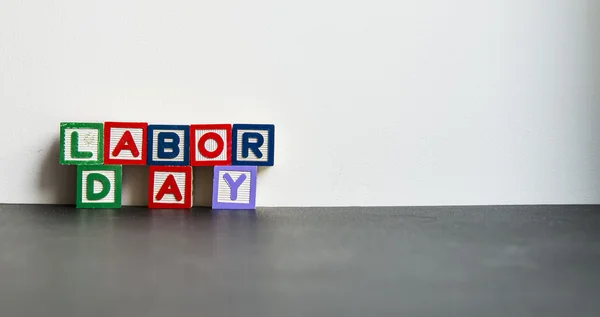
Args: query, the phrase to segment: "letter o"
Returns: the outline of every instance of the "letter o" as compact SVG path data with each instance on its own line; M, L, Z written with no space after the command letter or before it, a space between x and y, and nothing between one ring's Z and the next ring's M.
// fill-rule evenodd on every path
M218 157L223 150L225 145L223 140L221 136L214 132L210 132L203 134L199 140L197 145L200 153L205 157L211 159ZM215 151L209 151L205 146L206 142L211 139L214 140L217 145Z

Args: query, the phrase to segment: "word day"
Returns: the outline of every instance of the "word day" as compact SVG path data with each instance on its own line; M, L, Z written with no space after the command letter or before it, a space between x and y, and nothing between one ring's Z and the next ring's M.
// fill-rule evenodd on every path
M106 122L102 123L80 122L61 122L60 127L60 164L65 165L77 165L77 208L121 208L121 203L123 165L149 165L148 208L191 208L193 204L193 166L214 166L212 209L256 209L257 166L274 166L274 124L204 124L182 125L158 125L141 122Z

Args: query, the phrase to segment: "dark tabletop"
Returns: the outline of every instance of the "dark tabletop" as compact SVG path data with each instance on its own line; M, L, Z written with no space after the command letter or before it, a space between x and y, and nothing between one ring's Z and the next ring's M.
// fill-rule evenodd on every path
M66 206L40 206L0 205L0 316L158 316L162 317L183 316L361 316L503 316L600 316L600 206L588 206L364 208L260 208L256 211L214 211L196 208L191 211L126 208L119 210L79 210Z

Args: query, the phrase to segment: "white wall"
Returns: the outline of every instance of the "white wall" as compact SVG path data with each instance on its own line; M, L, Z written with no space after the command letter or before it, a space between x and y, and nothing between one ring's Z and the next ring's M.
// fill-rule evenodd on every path
M257 203L262 206L315 205L399 205L600 203L600 0L303 0L147 1L87 0L53 1L1 0L0 5L0 143L0 203L74 203L75 168L58 166L59 121L135 120L156 123L198 123L243 122L276 124L276 165L260 172ZM127 167L124 172L124 204L144 204L146 200L146 167ZM197 203L206 204L210 198L211 169L197 169Z

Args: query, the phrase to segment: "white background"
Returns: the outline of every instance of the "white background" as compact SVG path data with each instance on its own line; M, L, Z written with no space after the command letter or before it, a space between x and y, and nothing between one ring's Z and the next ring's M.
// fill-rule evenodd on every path
M596 0L322 0L128 1L106 0L37 1L0 0L0 203L75 203L75 167L59 167L58 137L60 121L144 121L167 124L218 123L274 123L276 127L276 166L259 171L258 206L513 204L570 203L600 203L600 1ZM147 199L147 167L125 167L123 204L145 204ZM211 169L196 169L196 204L210 204Z

